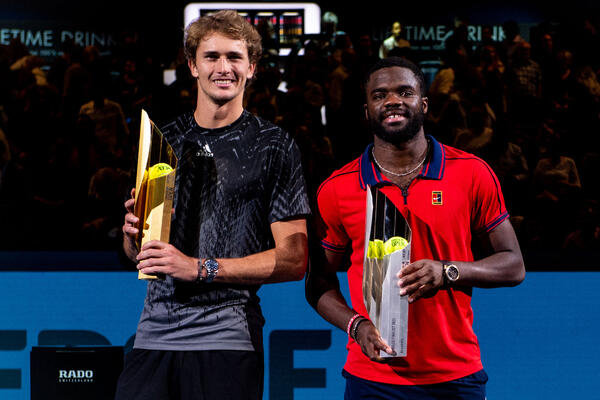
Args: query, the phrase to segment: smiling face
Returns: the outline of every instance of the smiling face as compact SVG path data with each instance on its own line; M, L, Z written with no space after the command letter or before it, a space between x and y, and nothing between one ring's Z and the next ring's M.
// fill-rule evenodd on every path
M422 131L424 116L427 111L428 99L421 96L421 90L418 80L410 69L396 66L380 69L372 73L366 85L367 102L365 106L366 117L374 134L384 141L397 145L409 141Z
M200 101L204 99L220 105L233 101L242 101L243 95L247 80L253 77L256 64L251 64L248 57L248 50L246 44L243 40L236 40L215 32L204 37L200 42L197 49L195 60L189 60L188 62L192 75L198 80L199 97Z
M400 34L402 30L402 26L401 25L399 22L394 22L394 24L392 26L392 35L396 38L400 37Z

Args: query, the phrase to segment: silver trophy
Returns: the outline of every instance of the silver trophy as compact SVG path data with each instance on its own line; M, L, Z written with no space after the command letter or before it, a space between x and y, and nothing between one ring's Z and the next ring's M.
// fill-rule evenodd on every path
M371 321L379 331L382 337L394 351L394 356L381 351L380 356L385 358L406 356L407 348L408 318L408 296L400 296L396 275L402 268L410 263L411 230L406 220L393 203L377 188L369 186L367 190L367 199L365 241L365 253L363 267L363 299Z

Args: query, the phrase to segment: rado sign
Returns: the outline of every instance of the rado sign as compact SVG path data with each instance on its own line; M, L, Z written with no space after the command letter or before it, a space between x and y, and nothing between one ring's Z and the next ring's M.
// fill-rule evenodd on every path
M31 353L31 400L105 400L114 398L116 385L123 363L123 347L117 346L48 347L40 346L33 346Z
M94 373L93 370L58 370L58 381L62 383L89 383L93 382Z

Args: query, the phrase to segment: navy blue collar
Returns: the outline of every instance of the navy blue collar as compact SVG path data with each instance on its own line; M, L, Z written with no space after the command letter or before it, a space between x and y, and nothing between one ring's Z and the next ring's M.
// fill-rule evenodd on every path
M432 136L426 135L431 145L432 149L430 155L424 164L418 176L424 179L433 179L438 180L442 179L445 165L445 152L442 144L435 140ZM374 186L379 185L391 184L391 182L384 178L379 170L373 162L371 153L373 145L372 143L367 146L365 151L359 160L359 168L360 172L359 177L360 184L362 189L366 189L366 185Z

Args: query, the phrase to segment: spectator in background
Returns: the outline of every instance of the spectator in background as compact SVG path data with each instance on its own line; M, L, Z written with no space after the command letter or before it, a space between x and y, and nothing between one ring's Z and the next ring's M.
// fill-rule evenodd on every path
M354 46L356 52L358 73L361 73L361 76L364 76L370 66L372 66L379 59L373 47L373 41L370 35L366 33L361 33L358 37L357 43Z
M122 211L122 199L127 192L130 179L129 174L119 168L105 167L98 170L92 177L90 181L88 195L88 204L86 208L86 213L81 230L82 238L82 247L89 250L108 250L117 248L121 241Z
M560 100L561 98L574 96L576 82L572 68L573 64L573 54L568 50L563 49L558 52L554 63L554 68L546 75L550 81L544 83L544 93L550 100Z
M481 53L484 48L488 46L493 46L497 54L498 52L498 44L493 38L493 30L492 26L488 25L483 25L481 29L481 41L475 50L474 59L473 61L476 63L480 61L482 56Z
M10 66L10 71L18 71L22 73L32 77L35 82L32 83L40 86L44 86L48 85L48 81L46 77L46 73L40 68L43 66L44 62L39 56L28 55L21 58L15 62Z
M62 105L62 112L64 120L70 122L75 121L80 108L85 102L89 101L89 92L91 84L91 78L90 73L86 67L84 61L84 53L82 48L76 45L71 50L70 64L67 68L65 72L62 91L63 100Z
M402 49L406 50L411 48L410 42L402 37L402 26L400 22L397 21L393 23L391 30L391 35L383 41L379 49L379 57L384 58L388 57L390 51L396 48Z
M577 129L581 132L600 132L600 84L597 74L590 65L581 65L574 75L576 83L575 96L573 103L575 113L574 117ZM591 147L598 148L600 145L600 135L591 135L585 134L586 140L589 139Z
M563 244L563 248L575 250L600 251L600 203L596 200L590 200L585 202L580 209L577 218L577 229L568 234Z
M281 80L281 74L278 68L270 62L261 59L257 65L256 80L246 90L244 94L244 103L246 108L252 113L274 123L276 122L278 113L277 107L277 103L279 91L278 90Z
M339 36L345 35L345 32L338 30L339 19L337 15L330 11L326 11L322 17L322 24L321 22L322 30L320 44L321 50L323 50L325 55L329 57L335 48L340 48L339 40Z
M279 52L279 44L275 30L269 18L263 18L258 20L258 24L256 28L261 37L263 45L263 49L264 55L263 57L267 58L273 56L278 56Z
M517 45L524 40L520 34L520 30L519 26L517 22L513 20L508 20L503 23L503 29L505 36L504 40L500 43L500 56L504 64L511 67L513 54L515 50Z
M369 35L363 34L358 37L355 47L357 58L349 70L349 76L344 80L342 100L340 111L341 118L338 126L334 128L337 132L331 132L330 137L337 136L336 144L332 146L335 155L334 166L340 166L352 160L358 152L362 151L370 141L370 137L367 133L366 123L364 119L364 77L368 71L379 59L372 47L372 42ZM328 170L318 183L327 177L332 170ZM402 49L394 48L391 53ZM350 132L352 140L347 140Z
M132 58L127 58L122 65L122 72L117 85L118 89L117 100L118 104L123 104L123 110L126 117L127 118L137 117L136 111L140 110L140 106L142 99L142 89L144 77L140 72L138 68L138 63L136 59Z
M581 185L577 168L574 160L566 155L562 155L561 146L557 137L550 137L547 142L547 153L538 161L534 173L534 182L538 190L538 197L550 198L554 201L564 200L568 196L570 196L581 189Z
M162 89L155 103L155 109L152 110L152 117L155 122L170 120L187 111L194 108L197 95L197 87L195 79L191 76L187 63L182 62L175 66L175 80L170 84Z
M51 62L48 74L48 80L54 87L62 89L64 86L64 80L66 71L72 62L72 54L73 49L76 45L72 39L67 39L61 43L59 55Z
M571 157L564 155L564 147L559 135L547 121L542 128L542 154L534 170L533 184L535 199L535 209L532 215L540 229L537 238L533 238L539 247L545 248L560 247L568 233L573 230L577 212L580 207L581 184L576 164Z
M93 135L94 139L92 145L97 158L93 164L95 170L106 166L127 168L130 160L130 155L125 153L129 148L129 131L122 108L119 103L108 99L106 95L106 88L108 84L107 77L102 75L97 77L94 81L92 92L92 100L81 106L79 113L79 118L89 118L93 126Z
M585 15L582 19L575 22L578 25L574 26L571 46L581 65L588 65L592 67L594 71L598 73L600 70L600 53L596 50L600 48L600 29L598 26L597 12L595 16L591 15Z
M461 53L466 55L470 63L473 58L473 46L469 39L468 27L469 23L468 18L464 17L454 17L454 27L452 32L446 39L444 43L445 52L449 54Z
M540 116L540 103L542 91L542 76L539 64L531 59L531 45L525 41L521 41L515 45L512 62L507 73L509 96L513 114L517 118L528 118Z
M344 81L348 78L353 67L354 59L354 52L349 49L344 50L336 49L332 55L332 59L334 68L328 77L327 83L328 101L328 111L334 113L338 113L342 104ZM327 119L333 121L333 117Z
M492 127L492 123L495 118L494 114L486 103L472 104L467 114L467 118L468 124L467 128L457 130L453 146L465 151L476 155L480 157L487 146L493 141L494 131Z
M529 178L529 167L523 151L519 145L510 140L509 133L499 130L494 133L490 142L481 150L480 155L492 168L496 174L504 191L506 205L511 211L511 216L523 215L528 200L525 194L528 192Z
M557 54L554 43L554 39L551 33L546 32L541 34L537 41L537 45L532 46L532 58L539 64L542 71L542 78L544 82L551 82L551 76L555 76L557 74L555 70L556 66L556 58Z
M438 71L429 89L429 97L431 101L431 106L427 115L428 121L432 126L432 132L437 138L453 144L457 130L468 128L468 111L473 100L473 95L476 94L480 103L482 79L477 69L469 63L469 58L462 47L457 47L451 52L446 52L444 60L444 67Z
M481 48L479 65L477 70L483 79L483 85L482 94L486 101L490 106L498 118L504 117L507 111L507 90L505 80L505 67L497 53L496 47L492 45L487 45Z

